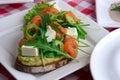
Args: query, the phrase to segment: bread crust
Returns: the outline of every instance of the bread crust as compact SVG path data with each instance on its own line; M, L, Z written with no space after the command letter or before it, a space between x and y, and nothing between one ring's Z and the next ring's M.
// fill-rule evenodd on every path
M32 74L37 73L41 73L51 71L63 66L67 64L71 59L63 58L65 59L62 59L58 61L47 64L44 66L28 66L21 64L19 60L17 58L15 64L15 69L16 69L23 72L30 73L34 73Z

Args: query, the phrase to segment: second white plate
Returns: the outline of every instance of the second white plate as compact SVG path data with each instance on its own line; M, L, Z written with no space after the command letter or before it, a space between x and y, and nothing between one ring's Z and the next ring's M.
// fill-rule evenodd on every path
M113 27L111 28L116 27L120 27L120 22L115 22L117 21L112 20L109 14L109 9L112 3L117 2L119 1L120 3L120 0L96 0L96 12L97 20L98 24L104 27Z
M92 74L94 78L94 80L120 80L120 29L118 29L114 31L109 34L98 43L95 48L91 56L90 66L91 68Z

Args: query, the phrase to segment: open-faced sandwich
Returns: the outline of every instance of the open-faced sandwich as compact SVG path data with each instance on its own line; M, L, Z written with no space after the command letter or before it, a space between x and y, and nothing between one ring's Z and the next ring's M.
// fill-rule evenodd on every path
M46 2L44 2L42 3L36 4L33 8L29 10L27 14L24 16L25 24L22 30L23 32L24 37L19 41L18 54L17 59L16 57L15 67L17 70L29 73L35 73L46 72L57 69L58 68L66 64L71 60L75 59L77 56L79 39L85 39L87 33L83 30L81 26L86 26L70 11L63 11L58 9L54 7L55 3L54 4L50 4Z

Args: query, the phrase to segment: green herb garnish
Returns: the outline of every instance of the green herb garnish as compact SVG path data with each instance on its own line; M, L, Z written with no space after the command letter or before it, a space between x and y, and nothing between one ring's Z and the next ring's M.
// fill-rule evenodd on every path
M35 5L32 9L28 11L28 13L24 16L25 24L26 25L23 30L24 34L24 38L27 38L28 40L28 42L23 43L23 45L30 46L34 46L34 47L39 49L40 58L42 62L43 66L45 65L44 58L56 58L60 57L59 58L63 56L67 58L73 59L75 59L68 54L69 53L64 52L64 39L66 38L67 34L62 35L62 37L51 40L53 41L47 42L47 37L49 36L45 36L48 28L48 25L50 25L52 29L61 34L63 34L60 28L58 27L61 26L65 28L72 27L70 28L75 28L77 29L78 37L76 40L77 41L80 39L85 39L87 34L87 33L84 29L83 27L86 26L90 26L87 24L83 24L82 22L74 20L74 18L72 16L68 15L65 17L65 13L64 12L66 11L60 11L56 14L54 14L51 12L47 12L47 14L42 13L42 11L41 10L47 7L52 7L54 6L54 2L53 4L50 4L46 2L44 2L44 3ZM35 25L37 24L32 24L31 22L32 18L36 15L39 15L41 18L40 26ZM83 52L84 52L83 50L79 49ZM79 46L77 47L79 48ZM85 46L86 48L86 45Z
M118 6L116 7L111 9L111 11L120 11L120 6Z
M45 3L40 3L36 5L31 9L30 9L26 15L25 14L24 19L26 24L32 20L33 16L36 16L34 15L39 14L40 10L42 10L44 8L49 7L53 7L55 3L51 4L47 3L49 2L43 2Z
M66 57L66 58L70 58L73 59L71 56L64 52L60 51L56 45L52 45L48 44L45 40L40 37L39 36L39 40L33 40L35 41L32 40L28 42L23 44L24 45L37 47L36 48L44 49L46 51L50 51L55 52Z

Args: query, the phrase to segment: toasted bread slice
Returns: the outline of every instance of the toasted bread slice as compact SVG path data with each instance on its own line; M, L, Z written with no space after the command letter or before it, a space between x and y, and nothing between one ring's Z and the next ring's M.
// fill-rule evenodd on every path
M40 65L42 66L31 66L23 65L18 59L17 57L15 64L15 68L20 71L28 73L39 73L51 71L56 69L60 67L65 65L66 64L70 61L70 59L64 58L58 61L47 64L44 66Z

